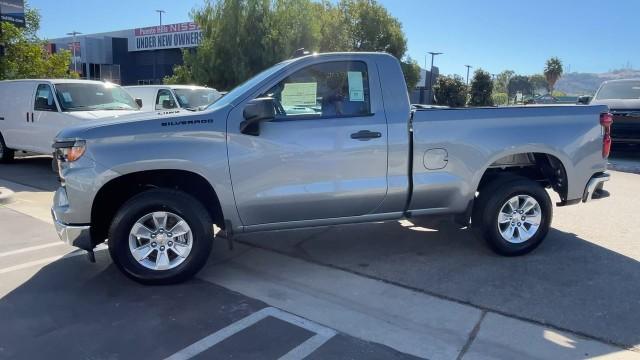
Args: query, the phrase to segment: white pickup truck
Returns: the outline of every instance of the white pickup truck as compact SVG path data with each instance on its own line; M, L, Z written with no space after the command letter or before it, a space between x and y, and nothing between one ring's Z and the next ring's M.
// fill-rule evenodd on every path
M379 53L335 53L306 56L277 64L227 94L204 111L181 114L149 114L135 119L78 125L61 131L55 144L62 183L55 196L52 211L57 232L65 242L90 251L108 238L109 250L116 265L127 275L144 283L167 283L181 281L195 274L209 258L215 223L230 238L236 233L403 219L409 217L449 214L477 231L497 253L509 256L526 254L541 244L551 225L553 204L546 188L557 192L560 206L576 204L605 196L606 160L609 152L611 116L605 106L562 106L412 110L400 64L393 56Z
M0 161L5 162L12 160L16 150L52 155L52 145L55 137L64 127L88 121L109 118L116 119L121 116L139 113L139 107L133 98L118 85L105 82L84 80L56 79L39 79L35 80L18 80L0 81Z

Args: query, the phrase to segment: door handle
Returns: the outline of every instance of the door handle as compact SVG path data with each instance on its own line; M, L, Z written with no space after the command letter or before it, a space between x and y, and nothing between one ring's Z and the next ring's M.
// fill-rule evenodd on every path
M357 132L350 135L351 138L354 139L362 141L366 141L372 139L379 138L383 135L379 132L374 132L367 130L362 130Z
M29 122L29 112L27 112L26 115L26 122Z

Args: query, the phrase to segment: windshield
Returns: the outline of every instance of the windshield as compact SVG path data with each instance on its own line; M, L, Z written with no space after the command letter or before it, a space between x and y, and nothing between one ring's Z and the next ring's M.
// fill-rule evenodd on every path
M103 110L138 110L139 108L132 97L119 86L109 83L59 83L55 85L57 98L63 111L80 111Z
M223 107L234 102L238 97L242 95L251 88L277 72L287 65L288 65L290 61L286 61L275 65L267 69L236 87L227 94L214 103L208 107L208 109L217 108Z
M196 109L202 107L207 106L211 104L220 98L219 93L213 89L183 89L174 89L177 100L182 108L191 109Z
M636 81L628 81L612 82L603 84L597 94L595 98L599 100L610 99L633 99L635 100L640 99L640 80Z

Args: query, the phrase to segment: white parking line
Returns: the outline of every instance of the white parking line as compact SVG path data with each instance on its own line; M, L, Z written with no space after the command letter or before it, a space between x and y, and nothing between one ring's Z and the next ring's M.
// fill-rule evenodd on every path
M56 241L58 242L54 242L41 245L34 246L6 252L0 253L0 257L4 257L13 255L27 252L34 251L51 247L57 247L55 246L65 245L65 243L61 241Z
M286 360L297 360L302 359L310 354L336 334L334 330L325 327L305 319L272 307L267 307L248 316L202 339L166 358L166 360L187 360L203 352L224 340L245 329L270 316L290 323L317 334L279 358Z
M85 255L87 252L80 250L75 251L64 255L55 256L41 259L32 261L9 267L0 269L0 275L19 270L39 265L46 264L62 259L69 258L81 255ZM105 246L103 247L97 247L93 252L101 251L109 248Z
M333 336L329 337L320 334L316 334L316 335L307 340L278 359L281 360L300 360L305 358L311 354L317 349L329 340Z

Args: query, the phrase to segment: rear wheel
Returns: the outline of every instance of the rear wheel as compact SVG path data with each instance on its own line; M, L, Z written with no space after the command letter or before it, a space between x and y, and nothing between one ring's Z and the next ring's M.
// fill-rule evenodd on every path
M0 135L0 163L5 163L10 162L14 159L15 151L11 149L7 148L3 138L1 134Z
M194 275L205 265L211 250L213 238L213 226L207 212L198 200L183 192L160 189L153 189L137 195L123 205L113 220L109 232L109 251L114 262L126 275L139 282L147 284L167 284L185 281Z
M521 177L497 178L481 190L476 203L473 216L473 226L487 242L496 253L507 256L516 256L526 254L538 247L547 235L552 219L552 202L546 190L537 182Z

